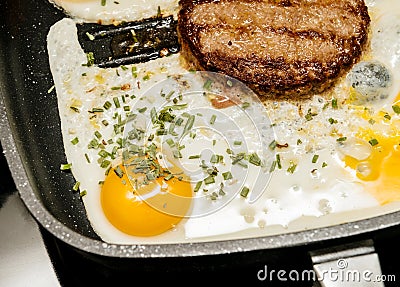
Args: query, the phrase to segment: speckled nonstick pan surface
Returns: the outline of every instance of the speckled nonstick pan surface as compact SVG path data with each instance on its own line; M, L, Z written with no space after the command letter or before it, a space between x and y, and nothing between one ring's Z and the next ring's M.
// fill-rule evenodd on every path
M58 239L79 250L100 256L137 258L150 257L179 257L241 253L249 251L265 251L281 248L318 245L333 240L353 240L353 236L362 236L398 225L400 220L399 212L346 224L300 232L249 239L188 244L146 245L113 245L102 242L92 229L86 215L79 194L71 192L70 188L74 183L73 175L60 171L60 163L66 162L64 153L55 91L47 92L53 84L49 66L46 45L46 36L51 25L63 18L64 14L47 1L3 0L0 4L0 126L0 137L5 154L21 197L28 209L41 226Z

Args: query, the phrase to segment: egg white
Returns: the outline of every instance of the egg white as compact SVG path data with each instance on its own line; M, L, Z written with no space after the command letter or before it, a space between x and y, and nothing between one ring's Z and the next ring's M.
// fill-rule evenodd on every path
M173 230L162 235L146 238L138 238L124 234L110 224L101 210L99 181L104 180L104 171L95 160L98 151L87 149L87 144L92 139L95 128L88 118L87 113L76 113L70 109L71 104L78 102L83 112L102 105L106 99L120 94L120 91L110 91L111 87L123 85L129 83L130 87L127 91L130 95L135 94L136 98L129 100L129 105L135 106L147 90L170 76L189 72L181 65L179 54L137 65L138 77L133 79L130 65L126 71L120 68L103 69L93 66L81 66L88 60L77 39L75 21L70 19L64 19L52 26L48 35L48 46L50 65L56 89L65 151L68 160L72 165L72 171L82 190L87 190L87 194L82 198L90 221L94 229L105 241L115 243L170 243L192 241L219 240L276 234L344 223L399 210L400 204L396 202L381 206L376 198L364 190L363 185L352 170L345 167L341 158L346 154L367 157L370 153L368 146L338 145L337 138L344 133L351 141L360 128L366 125L352 105L340 104L349 96L347 79L342 79L329 95L337 98L340 108L332 108L328 95L315 95L311 100L303 102L300 109L296 103L286 102L264 101L264 105L271 121L276 142L286 146L273 151L280 154L282 168L275 168L269 181L265 183L266 188L254 202L237 195L223 206L209 213L211 201L195 201L191 213L198 215L186 218ZM393 83L388 91L389 97L381 101L369 103L368 107L375 110L388 109L400 90L400 38L396 36L400 26L400 4L396 1L372 1L367 1L371 18L371 50L364 55L362 60L376 60L388 67L393 77ZM254 124L232 107L223 112L231 115L231 119L241 126L244 138L250 149L259 151L263 146L257 146L258 138L254 136ZM186 138L186 145L192 148L182 150L183 159L210 144L216 135L199 134L196 140ZM149 14L127 14L101 16L102 21L121 20L133 20ZM241 183L256 188L257 170L249 170ZM210 105L205 98L191 98L190 107ZM112 136L112 125L100 129L105 138ZM227 146L219 140L213 151L223 153ZM192 161L180 161L189 171L196 168ZM97 21L99 13L90 18L75 14L86 21ZM114 110L110 109L105 116L111 123ZM309 111L313 112L312 120L307 120L304 116ZM71 139L79 137L79 144L71 145ZM338 120L333 129L330 118ZM89 164L85 159L85 153L92 160ZM151 75L148 80L143 80L144 75ZM287 170L292 165L296 166L292 171ZM315 154L319 158L313 162Z
M105 5L102 5L102 1L98 0L49 0L59 7L68 15L80 22L86 22L108 24L112 24L119 23L123 21L133 21L156 16L159 12L163 15L176 15L178 10L178 0L166 0L162 1L150 0L124 0L112 1L110 0L104 1Z

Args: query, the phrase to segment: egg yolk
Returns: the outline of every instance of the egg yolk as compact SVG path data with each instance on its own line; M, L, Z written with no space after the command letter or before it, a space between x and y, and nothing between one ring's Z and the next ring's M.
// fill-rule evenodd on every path
M367 190L369 192L382 204L400 200L400 170L399 166L400 158L400 134L396 134L389 136L378 135L370 131L364 131L362 134L362 138L368 141L371 141L372 151L369 157L364 160L359 160L347 155L344 160L346 165L347 166L355 170L357 177L364 182Z
M176 177L166 180L163 176L151 181L147 185L143 185L136 190L131 183L139 176L131 172L128 177L126 170L123 165L119 165L119 171L123 170L123 174L115 172L115 169L110 170L102 186L101 193L101 204L105 215L112 225L124 233L135 236L154 236L165 232L173 228L184 218L190 207L192 195L192 188L189 181L180 180Z

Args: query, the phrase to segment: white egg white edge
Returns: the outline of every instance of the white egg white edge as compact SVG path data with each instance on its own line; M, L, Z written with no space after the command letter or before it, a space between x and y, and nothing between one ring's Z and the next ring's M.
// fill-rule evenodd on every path
M53 0L48 0L55 6L62 9L65 14L71 17L78 22L110 24L114 24L129 21L136 21L157 16L159 12L163 15L173 15L176 17L179 7L178 0L166 0L162 1L152 0L133 0L105 1L105 6L101 5L101 0L74 2L76 1Z

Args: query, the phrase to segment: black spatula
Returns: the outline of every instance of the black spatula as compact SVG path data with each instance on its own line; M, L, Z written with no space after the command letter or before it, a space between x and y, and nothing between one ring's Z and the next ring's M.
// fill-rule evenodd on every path
M178 22L171 16L164 17L159 16L145 19L139 21L122 23L118 25L82 24L77 24L79 41L83 49L87 53L93 53L94 63L100 67L117 67L117 66L144 62L179 52L180 47L178 41L176 26Z

